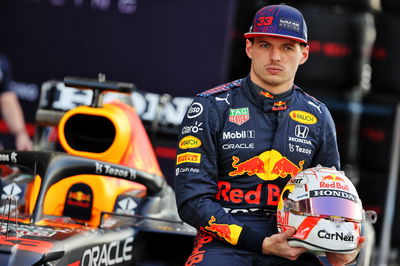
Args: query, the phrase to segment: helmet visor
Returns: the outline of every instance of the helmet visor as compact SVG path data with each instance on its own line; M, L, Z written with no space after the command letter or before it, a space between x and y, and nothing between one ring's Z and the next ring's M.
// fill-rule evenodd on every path
M317 198L309 198L302 200L298 201L294 201L290 200L289 207L289 211L293 211L311 216L326 217L339 217L359 222L362 222L363 216L362 208L355 202L347 199L334 197L319 197Z

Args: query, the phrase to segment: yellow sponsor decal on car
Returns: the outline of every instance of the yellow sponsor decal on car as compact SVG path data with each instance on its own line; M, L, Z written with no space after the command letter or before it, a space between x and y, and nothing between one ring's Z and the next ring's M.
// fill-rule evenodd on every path
M201 146L201 140L193 136L187 136L183 138L182 138L179 143L179 148L182 149L196 148L200 146Z
M177 155L177 159L176 164L187 163L200 163L201 159L201 154L199 153L186 152L186 153L179 154Z
M317 123L317 118L313 115L307 112L303 111L295 110L296 111L291 111L289 115L290 115L290 118L300 123L307 124L313 124Z

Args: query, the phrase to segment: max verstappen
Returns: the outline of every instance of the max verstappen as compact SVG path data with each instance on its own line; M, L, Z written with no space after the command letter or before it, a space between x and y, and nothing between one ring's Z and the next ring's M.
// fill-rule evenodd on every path
M275 213L281 190L289 179L301 170L319 165L340 168L335 128L331 115L325 105L307 94L294 84L294 80L297 68L307 60L309 52L307 41L307 28L302 14L295 8L285 5L272 5L260 9L255 15L250 31L245 34L247 55L251 60L251 69L247 77L214 88L197 95L188 110L181 126L176 162L175 185L176 196L179 213L182 220L198 229L193 251L185 265L321 265L319 259L304 248L288 246L287 239L296 232L292 229L278 234ZM356 252L349 254L327 253L327 258L332 265L345 265L351 263L357 255L365 239L361 237Z

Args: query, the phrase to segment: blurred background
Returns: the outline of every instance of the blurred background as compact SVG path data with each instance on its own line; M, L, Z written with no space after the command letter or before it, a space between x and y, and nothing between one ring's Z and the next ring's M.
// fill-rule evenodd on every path
M378 214L378 222L374 226L376 233L376 246L379 247L389 183L390 162L394 139L400 137L394 133L395 111L400 99L400 0L290 0L284 1L250 0L74 0L0 0L0 51L9 58L13 72L12 90L16 92L22 106L30 135L35 135L35 112L43 103L42 84L49 81L58 82L66 76L76 76L96 78L99 73L105 74L107 79L134 83L138 89L133 96L134 103L148 131L165 175L169 183L173 183L176 138L181 120L194 95L215 86L248 75L249 61L245 54L243 33L247 31L255 12L264 5L284 2L300 9L304 15L308 26L310 51L309 61L300 67L295 83L326 104L331 111L336 124L342 167L357 187L365 209L374 209ZM87 95L77 92L65 90L56 90L54 107L63 110L85 103ZM392 261L399 261L400 230L392 230L389 255ZM13 148L14 141L5 123L0 120L0 138L7 148ZM399 211L397 189L391 205L394 212ZM394 225L400 222L400 215L394 215L392 221Z

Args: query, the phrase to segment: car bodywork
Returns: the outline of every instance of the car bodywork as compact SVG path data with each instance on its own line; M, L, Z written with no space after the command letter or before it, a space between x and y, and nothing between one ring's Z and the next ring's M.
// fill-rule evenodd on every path
M191 251L195 229L180 220L177 211L173 189L166 181L159 166L151 143L134 107L118 99L102 104L102 95L106 92L128 94L133 91L135 85L128 83L68 77L63 80L66 86L93 91L91 106L79 106L66 112L61 112L39 107L36 117L38 126L35 136L35 151L20 151L10 150L0 151L0 162L3 172L1 180L2 192L2 203L0 211L0 265L147 265L182 265Z

